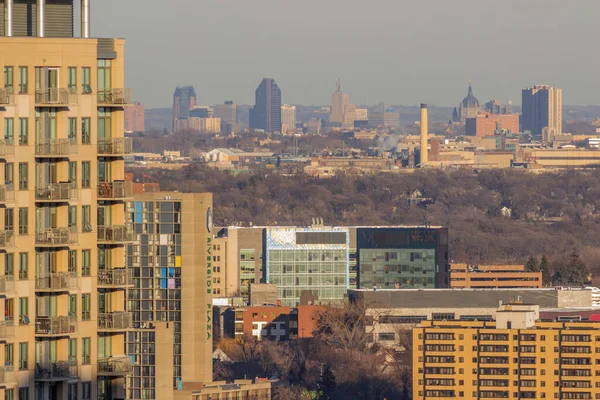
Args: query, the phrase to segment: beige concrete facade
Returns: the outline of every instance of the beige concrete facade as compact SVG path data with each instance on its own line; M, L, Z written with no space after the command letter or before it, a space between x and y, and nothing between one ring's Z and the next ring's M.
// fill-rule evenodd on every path
M1 376L0 398L23 399L63 399L74 398L107 399L124 397L124 377L131 372L131 364L125 355L124 338L131 321L125 307L125 289L132 283L124 262L124 245L133 239L130 227L124 224L124 202L131 194L131 189L124 181L124 157L130 150L130 142L123 138L123 109L131 103L129 90L124 89L124 39L101 39L109 51L102 50L98 39L63 38L0 37L0 62L6 73L0 77L0 127L5 131L0 145L0 174L6 178L0 192L0 217L4 224L0 233L1 307L6 317L0 328L0 355L5 361Z

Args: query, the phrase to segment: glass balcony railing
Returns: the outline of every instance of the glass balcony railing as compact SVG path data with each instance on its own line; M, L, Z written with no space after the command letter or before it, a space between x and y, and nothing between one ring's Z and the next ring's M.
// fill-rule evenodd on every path
M97 146L99 155L108 156L121 156L133 153L132 138L112 138L114 139L98 140Z
M106 330L110 331L115 330L124 330L132 328L132 316L130 312L120 311L121 312L102 313L98 314L98 330Z
M115 269L98 270L98 281L97 283L99 288L117 288L131 286L133 283L133 270L126 268L113 268Z
M133 196L133 182L127 181L117 181L113 182L100 182L98 185L98 199L122 199L129 198Z
M50 183L41 187L36 187L36 200L41 201L62 201L77 200L78 196L78 191L76 183L61 182L63 183Z
M2 230L4 231L0 231L0 248L10 248L14 247L14 231L12 230Z
M54 362L36 363L35 370L35 379L38 381L55 381L68 380L77 377L77 366L75 361L58 361Z
M97 363L98 369L98 375L113 376L119 376L131 374L133 371L133 367L129 358L125 356L115 356L107 358L99 359Z
M14 104L14 89L9 87L10 88L0 88L0 105L10 105Z
M114 225L110 226L98 226L97 240L101 243L112 244L125 243L130 242L134 240L134 236L133 231L131 226L125 225Z
M52 157L67 157L71 155L76 155L78 151L78 146L73 140L69 139L45 139L35 143L35 156Z
M67 316L60 316L56 317L36 317L35 322L35 334L41 336L66 336L77 333L77 321L75 317Z
M132 98L132 90L129 88L113 88L109 89L102 89L98 90L98 106L119 106L130 105L133 103Z
M2 139L0 141L0 157L14 156L15 154L15 148L14 141L10 140Z
M4 340L15 337L14 336L14 324L12 320L6 320L4 321L0 321L0 340Z
M64 291L68 291L72 289L76 289L78 281L76 274L71 272L61 272L57 273L52 273L42 274L36 275L35 282L37 291L57 292Z
M14 186L12 185L0 185L0 203L13 202L15 193L14 190Z
M70 101L70 97L75 96L75 95L69 93L69 89L55 88L47 88L43 89L35 89L35 105L38 106L49 106L47 107L65 106L69 105Z
M78 243L78 233L72 228L65 227L63 228L49 228L36 232L36 245L52 247L53 246L67 246Z

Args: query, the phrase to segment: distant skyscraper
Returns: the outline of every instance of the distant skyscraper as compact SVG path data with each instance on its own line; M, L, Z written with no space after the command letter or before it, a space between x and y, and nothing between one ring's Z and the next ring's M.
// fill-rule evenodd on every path
M468 94L459 105L458 114L458 118L461 123L465 123L467 118L475 118L480 110L480 105L478 100L473 94L471 83L469 81Z
M173 130L174 132L177 125L176 120L186 120L189 116L189 111L196 106L196 94L194 88L191 86L178 86L175 91L174 95L172 111L173 115Z
M214 106L214 117L221 118L221 121L228 124L233 125L237 123L237 106L231 101L225 101L224 104L219 104Z
M135 102L132 106L126 107L124 112L125 128L125 132L144 132L145 128L144 122L145 116L145 112L144 105L140 104L139 102Z
M287 133L287 131L294 130L296 123L296 106L284 105L281 108L282 132L283 133Z
M386 108L384 103L382 102L368 111L368 125L375 128L381 127L400 128L400 115L398 111L392 108Z
M562 133L562 89L552 87L545 85L536 85L522 91L522 131L530 131L533 135L538 135L542 134L543 129L547 127L554 135Z
M500 100L492 100L485 103L485 111L491 114L499 114L501 115L512 114L512 101L508 101L507 105L502 104Z
M341 88L340 80L338 78L336 85L336 90L332 96L332 102L330 116L330 123L342 124L344 121L344 114L348 105L349 101L348 94L342 93Z
M255 105L250 111L250 129L261 129L267 132L281 132L281 90L272 78L264 78L258 87L255 92Z

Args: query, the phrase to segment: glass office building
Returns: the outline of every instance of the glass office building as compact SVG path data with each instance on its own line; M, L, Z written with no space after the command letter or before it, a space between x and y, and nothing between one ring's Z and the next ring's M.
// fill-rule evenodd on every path
M316 296L321 304L338 303L344 299L349 285L349 228L315 227L300 228L296 227L272 227L266 229L266 252L264 272L268 283L277 285L278 298L284 306L299 306L302 292L308 291L312 296Z
M439 288L448 287L448 235L447 228L406 227L357 227L356 232L356 240L358 265L358 288L365 288L398 289L409 288Z

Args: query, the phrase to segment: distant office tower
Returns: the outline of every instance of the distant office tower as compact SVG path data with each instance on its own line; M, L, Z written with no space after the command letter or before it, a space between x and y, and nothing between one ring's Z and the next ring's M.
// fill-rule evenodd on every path
M220 118L222 122L228 124L233 125L237 123L237 106L231 101L225 101L224 104L219 104L214 106L214 117Z
M500 100L492 100L485 103L485 111L491 114L499 114L501 115L512 114L512 101L508 101L507 105L502 104Z
M221 133L221 119L212 117L197 117L193 116L188 119L188 129L201 132L202 133Z
M332 102L330 114L330 123L341 124L344 122L344 115L347 106L349 102L348 94L342 93L341 88L340 80L338 78L336 85L336 90L332 96Z
M354 123L356 119L356 105L352 104L347 104L344 109L343 120L342 126L345 128L352 128L354 127Z
M468 92L467 96L463 100L460 104L458 110L458 122L465 123L467 118L475 118L480 110L480 105L478 100L473 94L471 83L469 83Z
M175 91L173 101L172 113L173 119L173 130L175 133L177 124L176 121L179 120L186 120L190 116L189 111L196 106L196 94L194 88L190 86L178 86Z
M127 304L131 307L132 325L120 332L126 336L126 351L134 366L127 388L127 399L173 399L173 390L181 381L212 382L212 260L213 249L212 228L212 193L186 194L170 192L136 194L127 204L128 223L133 225L137 240L127 246L125 259L129 270L135 278L128 290Z
M287 131L291 131L295 129L296 119L296 106L284 105L281 108L282 132L282 133L286 133Z
M144 132L145 128L144 123L145 116L145 112L144 105L140 104L139 102L135 102L132 106L125 108L124 116L125 120L125 132Z
M386 108L385 103L381 102L379 104L368 111L368 116L369 126L376 128L387 127L396 128L400 128L400 114L395 109L391 108Z
M255 105L250 111L250 129L261 129L267 132L280 132L281 128L281 90L272 78L264 78L258 87L255 92Z
M541 135L544 128L548 128L552 132L559 135L562 134L562 89L552 87L545 85L536 85L522 91L522 131L529 131L535 135Z
M364 108L356 108L355 111L355 120L363 121L367 121L368 119L368 109Z

